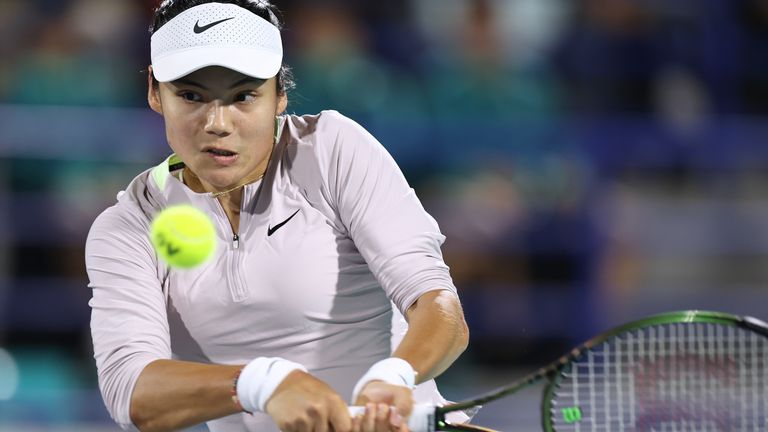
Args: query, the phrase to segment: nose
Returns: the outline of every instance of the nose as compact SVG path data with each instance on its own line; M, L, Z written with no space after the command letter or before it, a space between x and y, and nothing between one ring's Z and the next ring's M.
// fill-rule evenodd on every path
M207 133L216 135L222 137L229 135L232 131L232 121L228 106L219 101L214 101L208 110L205 127L205 132Z

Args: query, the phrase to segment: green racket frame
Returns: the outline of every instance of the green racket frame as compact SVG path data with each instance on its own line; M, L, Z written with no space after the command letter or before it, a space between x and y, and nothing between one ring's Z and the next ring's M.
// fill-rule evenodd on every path
M528 387L542 380L547 380L548 384L544 391L541 410L542 425L545 432L555 432L552 417L552 398L561 378L560 372L593 348L616 336L630 331L653 326L681 323L704 323L728 325L744 328L762 335L768 339L768 324L751 317L743 317L721 312L694 310L663 313L643 318L614 328L596 336L575 348L557 360L542 368L535 371L515 382L487 393L471 400L446 405L435 409L435 430L445 432L475 431L486 432L497 432L493 430L473 425L456 425L448 423L445 418L446 413L462 410L472 409L511 394Z
M616 327L597 336L584 343L559 360L559 366L549 374L549 382L544 391L541 415L544 432L555 432L552 417L553 410L552 401L555 391L563 377L559 372L566 366L579 359L589 350L621 334L631 331L654 326L682 323L703 323L727 325L743 328L756 332L768 338L768 324L751 317L743 317L726 313L711 311L692 310L664 313L651 316Z

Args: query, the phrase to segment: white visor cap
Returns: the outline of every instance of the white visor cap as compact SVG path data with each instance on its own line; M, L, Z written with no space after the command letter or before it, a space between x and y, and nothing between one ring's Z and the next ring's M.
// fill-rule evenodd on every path
M248 10L233 4L215 3L206 3L189 9L181 13L162 26L151 36L151 60L154 77L160 82L172 81L207 66L222 66L259 79L268 79L277 75L282 64L283 51L280 31L271 23Z

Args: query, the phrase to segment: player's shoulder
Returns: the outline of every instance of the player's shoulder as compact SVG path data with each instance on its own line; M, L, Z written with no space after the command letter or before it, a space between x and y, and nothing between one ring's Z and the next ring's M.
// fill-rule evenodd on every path
M351 118L335 110L324 110L317 115L318 119L318 129L322 132L334 133L343 132L358 132L365 129L361 125Z
M324 110L314 114L305 114L301 115L295 114L289 114L285 116L286 121L291 128L300 135L309 135L333 130L337 130L352 126L360 127L354 120L335 110Z
M289 145L331 148L348 143L353 143L372 138L365 128L354 120L335 110L324 110L317 114L295 115L286 115L285 128L290 137Z
M334 166L379 155L384 149L375 137L356 121L334 110L326 110L314 115L288 116L285 125L285 130L288 140L287 144L288 153L300 160L302 155L318 164L322 170L330 169Z
M150 179L149 181L150 171L148 170L141 173L133 179L125 189L117 193L116 202L101 212L95 219L92 225L88 236L89 240L94 237L107 235L111 237L124 235L129 236L139 232L146 232L151 221L153 214L157 211L156 206L151 204L151 198L153 194Z

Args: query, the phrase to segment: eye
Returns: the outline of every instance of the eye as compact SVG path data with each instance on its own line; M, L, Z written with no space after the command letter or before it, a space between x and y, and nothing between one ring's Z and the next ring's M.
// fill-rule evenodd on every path
M179 97L180 97L186 101L191 102L198 102L202 100L201 96L198 94L194 92L190 91L183 91L178 93Z
M238 93L234 100L237 102L250 102L254 100L257 96L254 92L249 91L247 92Z

